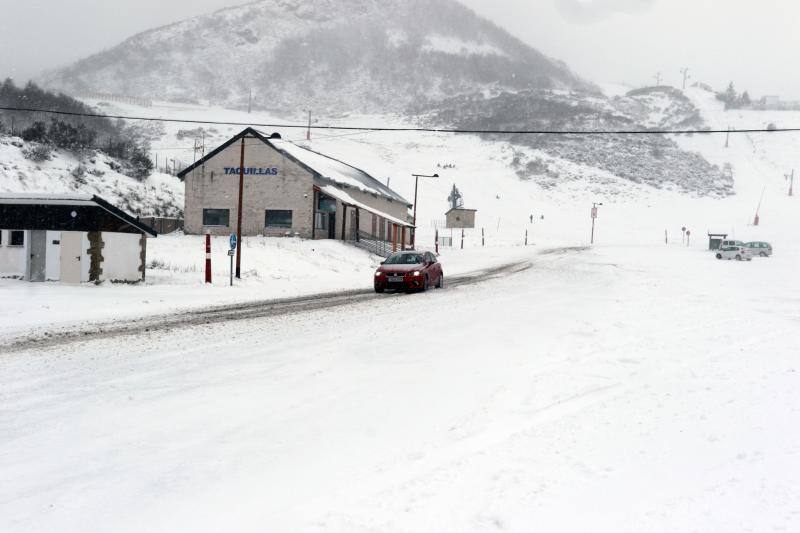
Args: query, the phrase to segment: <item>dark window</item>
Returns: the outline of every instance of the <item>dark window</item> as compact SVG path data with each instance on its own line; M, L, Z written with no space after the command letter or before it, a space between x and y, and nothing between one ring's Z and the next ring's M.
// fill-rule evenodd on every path
M335 213L337 210L336 199L320 194L318 200L318 211L325 213Z
M10 241L9 246L24 246L25 239L24 236L24 231L10 231Z
M291 210L267 210L265 218L265 227L270 228L284 228L289 229L293 227L292 212Z
M203 226L212 226L225 227L229 226L230 211L227 209L203 209Z

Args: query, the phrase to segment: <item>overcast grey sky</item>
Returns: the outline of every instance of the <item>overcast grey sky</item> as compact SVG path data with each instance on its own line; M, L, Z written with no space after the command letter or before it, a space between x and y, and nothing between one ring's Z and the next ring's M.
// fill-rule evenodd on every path
M740 89L749 89L753 95L776 94L800 100L800 77L795 68L800 35L794 25L800 17L800 4L792 0L461 0L467 5L546 54L564 61L580 75L598 83L610 82L636 85L653 84L657 72L662 72L665 83L680 84L680 68L688 67L695 78L721 88L732 79ZM63 65L116 44L140 31L243 2L236 0L0 0L0 77L11 76L21 81L45 69Z

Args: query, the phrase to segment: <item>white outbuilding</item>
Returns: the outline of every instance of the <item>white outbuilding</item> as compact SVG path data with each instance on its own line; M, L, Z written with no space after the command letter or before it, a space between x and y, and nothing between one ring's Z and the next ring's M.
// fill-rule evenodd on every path
M154 230L97 196L70 195L0 194L0 277L22 279L33 282L58 281L65 283L137 282L145 280L147 237L158 237Z

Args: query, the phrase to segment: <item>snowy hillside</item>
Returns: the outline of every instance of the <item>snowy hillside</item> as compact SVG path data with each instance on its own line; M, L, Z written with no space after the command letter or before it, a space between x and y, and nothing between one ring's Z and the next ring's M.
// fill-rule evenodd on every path
M604 173L657 188L672 189L697 196L725 196L732 193L733 181L720 168L710 164L700 154L681 147L663 135L525 135L495 136L512 142L518 152L513 164L521 179L532 180L547 188L559 187L569 182ZM501 131L528 130L551 131L615 131L648 130L665 127L700 129L705 126L698 110L680 91L664 88L652 88L632 92L625 96L608 99L596 96L554 91L526 91L489 97L482 95L464 96L450 99L433 112L434 122L470 130L487 129ZM557 160L564 160L584 170L579 172L563 170Z
M53 150L46 159L39 161L30 155L36 143L27 143L20 138L0 135L0 192L22 193L27 192L61 194L80 192L86 194L97 194L118 207L135 215L177 217L183 212L183 184L173 176L157 173L142 181L136 180L120 173L121 165L113 159L95 150L79 155L61 150Z
M318 111L327 108L343 111L399 110L411 102L445 97L478 90L496 91L536 88L594 89L562 64L543 55L453 0L323 0L311 2L300 0L263 0L139 34L118 46L43 77L45 85L70 92L99 91L181 101L208 101L229 107L246 108L251 87L256 106L273 110L306 106Z

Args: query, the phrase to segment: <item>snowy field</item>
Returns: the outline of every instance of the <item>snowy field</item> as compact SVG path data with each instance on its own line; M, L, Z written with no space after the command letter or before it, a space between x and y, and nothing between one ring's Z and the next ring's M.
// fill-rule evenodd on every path
M444 249L441 259L448 276L526 259L534 267L509 277L412 296L393 296L321 311L71 343L30 352L0 352L0 532L175 531L443 532L447 531L698 532L800 531L798 332L800 301L794 282L800 262L800 198L787 196L789 173L800 150L800 134L733 134L726 149L724 136L680 136L676 141L721 166L731 163L737 195L722 200L698 199L628 183L574 184L546 192L512 174L503 145L466 137L388 135L317 138L315 148L363 165L410 198L414 181L397 169L441 172L443 180L421 182L420 242L429 247L450 186L457 182L488 240L484 249L479 231L467 232L465 250ZM185 311L207 306L370 287L377 257L339 243L256 238L245 240L244 279L234 288L227 287L226 239L214 240L214 286L202 284L203 245L200 237L162 236L149 242L147 284L68 287L0 279L0 335L4 340L22 333ZM708 92L687 92L712 128L798 125L800 113L725 112ZM721 262L707 251L707 231L728 232L733 239L771 241L776 256L749 262ZM589 245L591 202L602 202L593 248L559 249ZM692 230L691 244L684 245L680 227ZM760 226L751 225L763 193ZM196 108L168 112L190 116ZM167 136L162 146L179 146Z
M679 246L612 246L587 251L537 255L532 270L509 278L421 295L287 317L194 328L122 339L70 344L34 353L5 354L0 360L0 530L12 532L111 530L122 532L221 531L532 531L794 531L800 528L799 451L795 429L800 421L796 330L800 319L797 294L774 280L790 280L800 259L797 248L753 263L719 262L705 252Z

